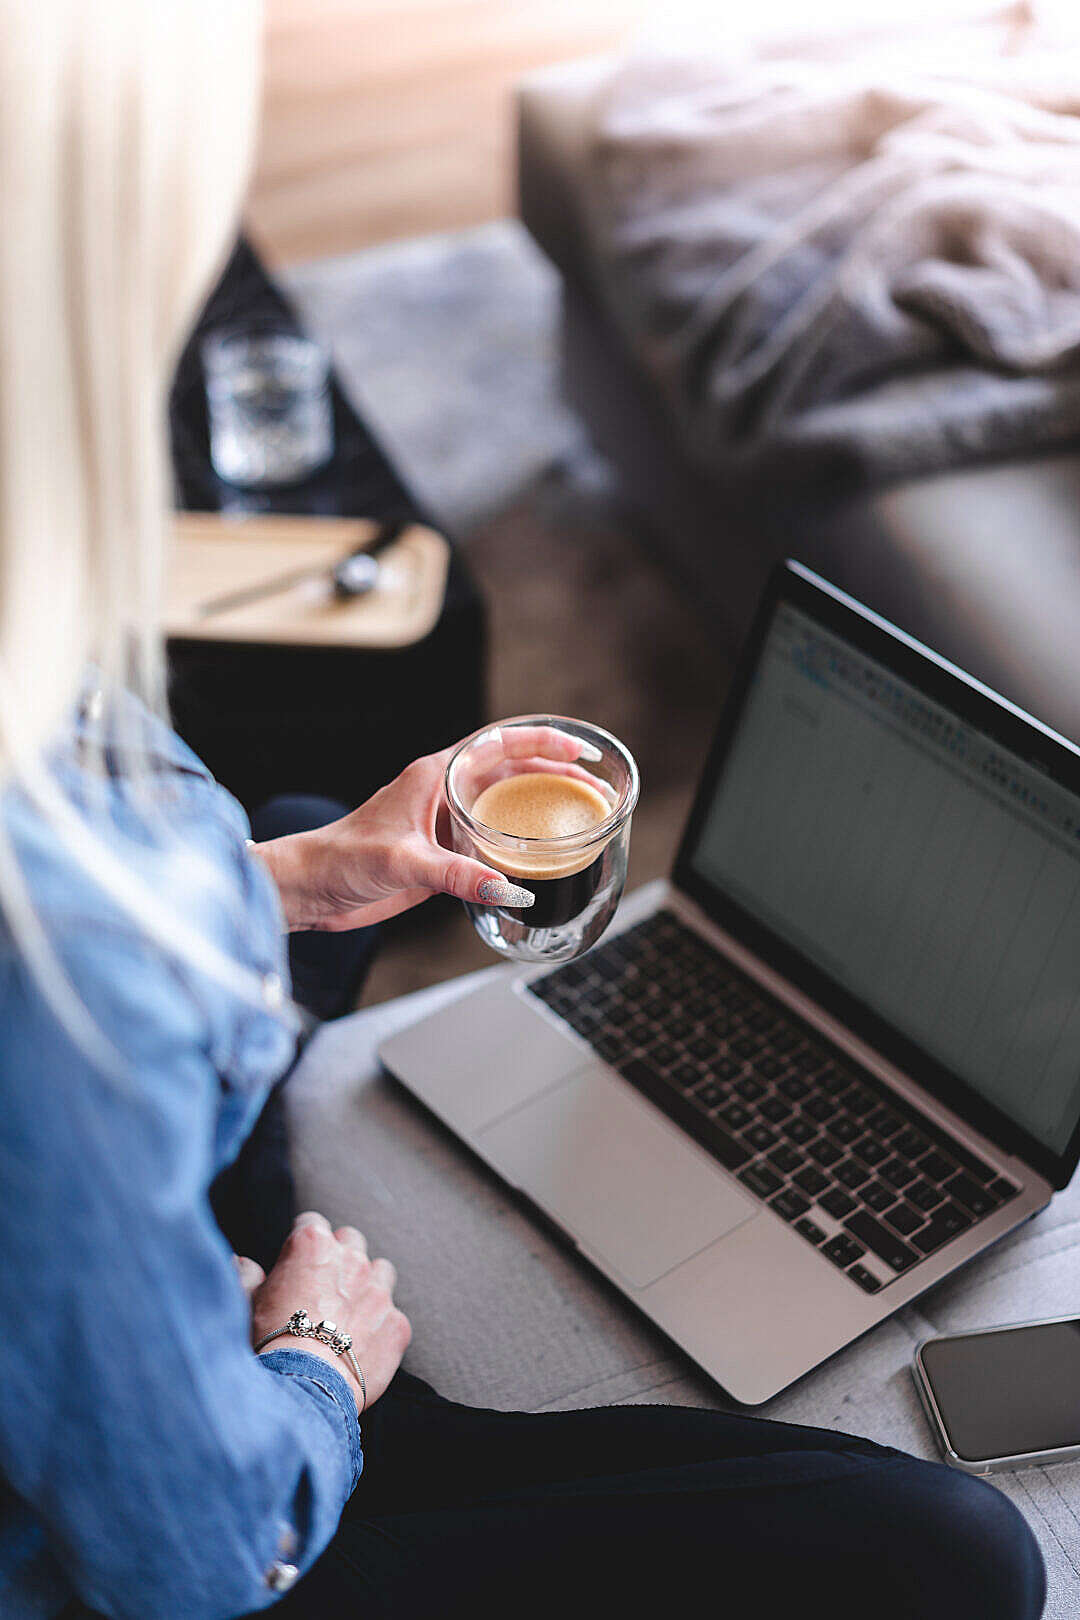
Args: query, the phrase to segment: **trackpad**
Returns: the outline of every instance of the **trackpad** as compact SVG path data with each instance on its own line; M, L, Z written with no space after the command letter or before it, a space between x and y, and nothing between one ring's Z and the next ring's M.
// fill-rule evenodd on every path
M590 1066L479 1132L476 1141L499 1172L572 1233L593 1256L603 1259L633 1287L641 1288L757 1213L759 1206L722 1173L712 1160L602 1067Z

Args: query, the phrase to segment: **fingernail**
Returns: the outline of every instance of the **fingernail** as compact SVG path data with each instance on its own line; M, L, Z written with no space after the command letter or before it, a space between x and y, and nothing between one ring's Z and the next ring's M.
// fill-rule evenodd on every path
M480 884L477 895L482 903L520 909L531 907L535 902L535 895L528 890L503 881L488 879Z

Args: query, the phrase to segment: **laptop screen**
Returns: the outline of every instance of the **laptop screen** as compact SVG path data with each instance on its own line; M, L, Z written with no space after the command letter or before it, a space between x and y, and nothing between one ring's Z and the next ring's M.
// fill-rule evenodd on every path
M1055 1153L1065 1151L1080 1109L1080 799L793 605L779 601L712 799L688 859L699 877L722 890L839 985Z

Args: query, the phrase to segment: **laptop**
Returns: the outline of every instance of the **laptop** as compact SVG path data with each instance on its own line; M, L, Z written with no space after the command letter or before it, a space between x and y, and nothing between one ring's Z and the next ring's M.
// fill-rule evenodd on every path
M771 579L696 795L671 877L628 896L606 936L586 956L561 966L509 968L382 1046L384 1065L501 1177L535 1204L608 1279L740 1403L760 1404L1019 1226L1067 1184L1080 1156L1080 750L803 566L789 561Z

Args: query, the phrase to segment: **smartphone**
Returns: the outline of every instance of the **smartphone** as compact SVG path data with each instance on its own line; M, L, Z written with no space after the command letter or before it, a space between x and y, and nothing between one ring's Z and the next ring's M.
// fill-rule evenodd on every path
M914 1351L913 1374L925 1410L947 1463L976 1475L1080 1458L1080 1317L1063 1317L984 1330L939 1336L922 1341Z

